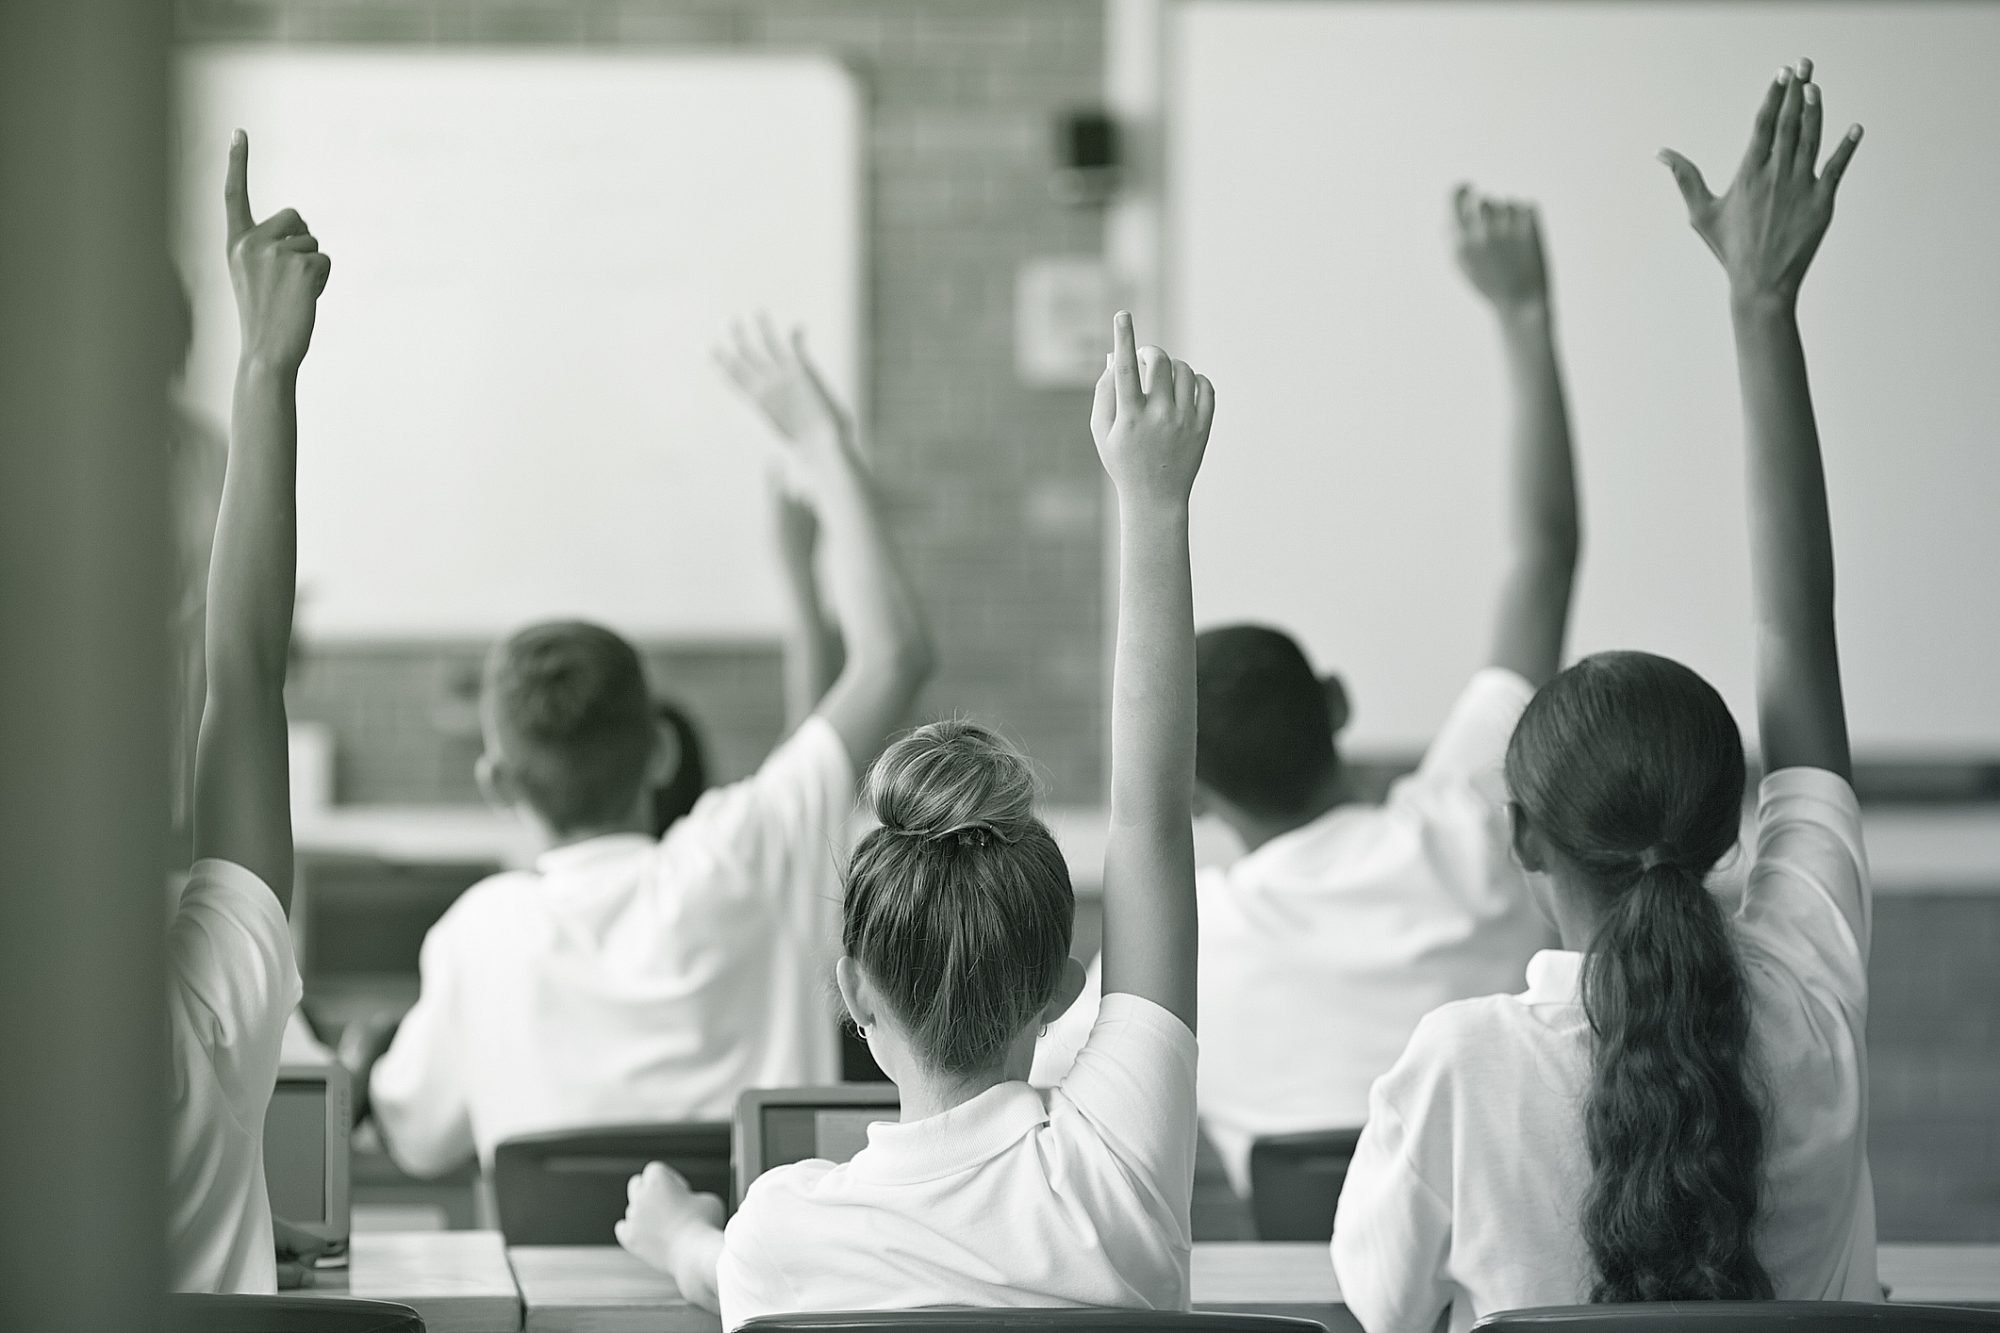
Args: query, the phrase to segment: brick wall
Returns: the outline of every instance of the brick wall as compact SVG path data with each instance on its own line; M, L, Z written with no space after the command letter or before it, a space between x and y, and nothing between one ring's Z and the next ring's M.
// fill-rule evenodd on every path
M1054 205L1046 187L1056 113L1101 101L1103 14L1095 0L363 0L181 0L178 31L187 40L306 42L492 43L827 50L856 68L868 97L870 399L885 507L932 612L944 666L924 705L927 714L966 712L1002 726L1035 756L1059 801L1101 797L1102 517L1095 458L1087 442L1088 392L1027 390L1012 372L1012 291L1017 264L1028 256L1100 252L1102 220ZM341 801L448 801L472 798L467 738L433 722L456 717L457 687L477 645L318 645L295 694L298 716L334 726ZM721 777L744 772L781 728L775 650L675 651L662 644L653 655L670 682L694 678L688 701L720 710L706 721Z

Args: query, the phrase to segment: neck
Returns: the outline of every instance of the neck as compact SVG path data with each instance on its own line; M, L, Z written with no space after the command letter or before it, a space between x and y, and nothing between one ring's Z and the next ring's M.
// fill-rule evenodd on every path
M536 817L535 822L543 850L550 851L603 837L624 834L650 835L650 829L644 821L635 817L624 821L580 826L558 831Z
M1034 1057L1035 1041L1031 1035L1013 1044L1000 1067L970 1075L943 1075L923 1067L919 1062L897 1060L900 1068L890 1071L899 1089L902 1123L916 1122L948 1111L1003 1083L1029 1080Z
M1254 851L1270 841L1313 823L1349 799L1342 770L1337 764L1313 793L1305 807L1298 813L1283 817L1269 817L1240 813L1229 821L1246 852Z

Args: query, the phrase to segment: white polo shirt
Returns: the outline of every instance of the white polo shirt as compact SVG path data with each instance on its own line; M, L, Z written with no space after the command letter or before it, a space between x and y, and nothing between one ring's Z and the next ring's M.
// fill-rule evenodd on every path
M1590 1034L1578 994L1583 954L1549 950L1533 959L1526 993L1463 1001L1438 1010L1419 1025L1406 1054L1374 1088L1368 1122L1340 1201L1331 1252L1344 1301L1369 1333L1427 1333L1448 1308L1454 1333L1496 1310L1583 1302L1594 1274L1578 1224L1590 1172L1580 1111L1589 1083ZM1762 784L1754 861L1731 925L1751 998L1753 1055L1766 1096L1765 1192L1756 1248L1780 1299L1879 1300L1872 1190L1866 1154L1866 977L1871 910L1858 804L1848 783L1824 770L1793 768L1770 774Z
M167 1020L171 1066L168 1130L169 1288L178 1292L267 1293L276 1291L275 1246L263 1165L263 1124L274 1088L286 1024L302 993L288 923L275 894L252 871L231 862L204 860L196 863L175 904L169 927Z
M871 1125L868 1145L844 1165L815 1160L774 1168L754 1182L727 1229L717 1273L723 1325L730 1330L754 1317L804 1311L905 1309L935 1306L1189 1308L1190 1204L1196 1134L1194 1037L1180 1020L1143 997L1115 993L1105 998L1096 1024L1063 1085L1046 1092L1019 1081L1000 1084L949 1111L920 1121Z
M856 787L851 760L835 728L815 715L771 755L753 778L708 793L658 841L638 834L603 837L546 852L532 871L498 874L469 889L432 928L421 949L421 995L370 1080L373 1112L392 1157L413 1174L437 1174L475 1155L488 1165L499 1141L523 1133L646 1120L727 1120L743 1088L837 1082L840 1061L831 968L837 952L843 866Z
M1508 739L1534 690L1513 672L1489 667L1469 681L1415 773L1397 783L1381 805L1341 805L1309 824L1273 839L1225 867L1206 867L1198 874L1201 1032L1200 1115L1239 1192L1245 1192L1251 1140L1266 1135L1360 1126L1367 1116L1369 1087L1393 1064L1422 1015L1452 1000L1519 989L1529 957L1556 940L1510 856L1502 767ZM1089 1023L1096 967L1085 996L1052 1030L1038 1054L1036 1082L1053 1081Z

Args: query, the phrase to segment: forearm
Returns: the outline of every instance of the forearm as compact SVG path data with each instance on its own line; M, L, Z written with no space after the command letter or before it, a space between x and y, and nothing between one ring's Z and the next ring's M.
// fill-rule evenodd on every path
M1550 311L1545 300L1521 303L1501 310L1497 317L1511 398L1509 485L1509 525L1516 563L1574 563L1580 542L1579 512L1569 417Z
M1537 686L1553 676L1561 664L1580 545L1577 490L1566 403L1549 310L1544 299L1499 306L1498 322L1511 397L1507 491L1509 538L1491 661Z
M849 662L867 669L884 669L921 676L927 671L933 650L927 620L889 540L875 497L849 442L842 440L821 445L816 487L829 595L837 620L837 630Z
M1195 740L1194 641L1186 511L1171 513L1132 513L1121 520L1119 617L1112 697L1112 781L1110 827L1105 866L1103 975L1105 990L1147 995L1195 1027L1194 981L1197 949L1191 812Z
M671 1266L668 1271L683 1297L691 1303L709 1310L719 1310L719 1285L717 1275L724 1237L723 1231L704 1222L695 1222L680 1231L673 1245Z
M786 640L784 662L784 694L788 730L794 728L812 713L839 673L844 656L837 631L821 601L808 568L788 574L789 629Z
M1166 827L1179 831L1190 842L1195 735L1194 642L1187 511L1180 510L1121 514L1118 622L1112 701L1112 775L1111 814L1114 826Z
M282 695L291 640L296 580L296 370L262 366L245 360L235 381L231 444L209 573L205 652L211 707L242 691L264 696Z
M1835 627L1833 550L1822 463L1803 349L1790 300L1746 299L1731 302L1745 419L1750 546L1757 652L1760 727L1767 765L1806 763L1845 774L1850 768Z

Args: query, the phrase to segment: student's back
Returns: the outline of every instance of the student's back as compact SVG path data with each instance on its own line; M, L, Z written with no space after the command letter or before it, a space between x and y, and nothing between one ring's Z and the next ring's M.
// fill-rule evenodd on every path
M431 930L422 949L422 995L370 1079L372 1108L399 1163L419 1173L442 1172L474 1152L489 1163L496 1143L515 1134L623 1121L728 1119L743 1088L837 1082L840 1073L835 1013L823 979L834 955L840 899L839 862L851 817L855 780L847 751L829 723L815 715L752 778L710 791L659 840L635 831L594 837L542 853L532 870L497 875L469 889Z
M1375 1089L1369 1135L1343 1190L1335 1249L1344 1291L1370 1333L1429 1327L1438 1309L1450 1305L1456 1331L1492 1310L1578 1302L1588 1298L1599 1276L1584 1224L1594 1182L1585 1109L1593 1087L1593 1032L1581 998L1585 954L1549 949L1530 963L1526 992L1460 1001L1424 1018L1400 1061ZM1814 768L1792 768L1768 776L1761 793L1755 858L1741 902L1727 917L1728 938L1740 961L1749 1025L1749 1059L1763 1115L1755 1251L1778 1299L1878 1300L1873 1204L1865 1153L1868 884L1857 803L1846 781ZM1673 1152L1697 1158L1701 1123L1692 1120ZM1731 1127L1719 1124L1708 1154L1735 1155ZM1674 1197L1669 1186L1641 1183L1633 1188L1664 1203ZM1643 1076L1663 1081L1698 1076L1657 1069Z

